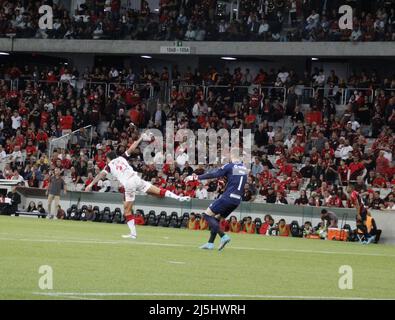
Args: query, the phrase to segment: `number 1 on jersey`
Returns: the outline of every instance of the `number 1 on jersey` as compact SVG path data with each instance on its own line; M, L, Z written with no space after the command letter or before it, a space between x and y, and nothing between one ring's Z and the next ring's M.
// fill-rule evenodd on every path
M241 187L243 182L244 176L241 176L240 178L240 182L238 188L239 192L241 189Z

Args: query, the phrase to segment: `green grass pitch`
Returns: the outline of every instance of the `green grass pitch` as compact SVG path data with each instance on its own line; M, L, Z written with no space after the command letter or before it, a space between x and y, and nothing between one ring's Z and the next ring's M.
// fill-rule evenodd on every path
M257 235L232 234L232 241L224 251L202 251L197 248L208 239L208 232L154 227L138 227L138 240L129 240L119 237L128 232L127 225L66 221L54 221L31 218L0 217L0 299L315 299L334 299L339 298L360 299L395 298L395 246L385 245L362 245L355 243L261 236ZM39 288L39 268L43 265L49 265L53 271L53 290L43 290ZM339 268L343 265L352 266L352 289L339 290Z

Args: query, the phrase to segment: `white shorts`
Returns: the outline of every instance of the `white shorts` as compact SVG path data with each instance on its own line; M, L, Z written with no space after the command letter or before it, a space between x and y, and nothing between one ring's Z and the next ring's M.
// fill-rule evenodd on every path
M149 188L150 188L152 184L142 179L137 175L135 175L124 185L125 193L125 201L129 202L133 202L135 199L135 193L137 192L141 192L146 193Z

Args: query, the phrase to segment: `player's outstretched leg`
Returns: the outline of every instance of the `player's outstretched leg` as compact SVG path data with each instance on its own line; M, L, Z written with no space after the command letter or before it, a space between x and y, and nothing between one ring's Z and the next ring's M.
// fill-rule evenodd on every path
M155 186L151 185L147 191L146 192L151 195L153 195L159 197L167 197L175 199L181 202L188 201L189 201L192 199L188 196L180 196L170 191L163 188L159 188Z
M132 202L128 202L128 201L124 203L124 216L127 224L130 230L130 232L128 235L124 235L122 236L123 238L136 239L137 237L137 233L135 224L134 217L132 213Z

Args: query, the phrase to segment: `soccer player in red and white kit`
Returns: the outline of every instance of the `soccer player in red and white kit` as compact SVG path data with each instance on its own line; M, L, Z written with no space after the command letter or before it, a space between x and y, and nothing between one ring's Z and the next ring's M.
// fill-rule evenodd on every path
M85 191L91 191L92 187L97 184L97 182L104 178L107 174L111 173L123 186L125 190L124 213L125 219L130 230L130 234L121 237L135 239L137 235L132 209L135 198L135 192L142 192L159 197L169 197L181 201L190 201L190 197L180 196L170 191L163 188L159 188L140 178L138 175L129 164L127 160L143 139L143 135L137 140L136 140L122 156L117 156L115 152L111 151L106 156L107 165L94 179L85 189Z

